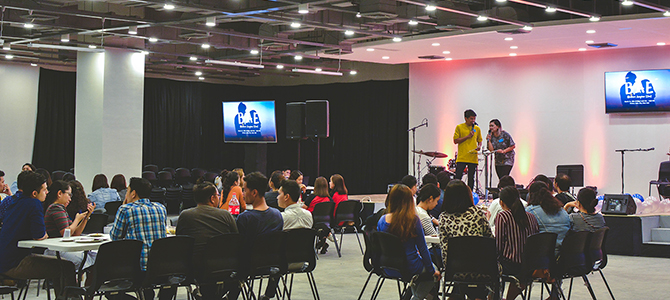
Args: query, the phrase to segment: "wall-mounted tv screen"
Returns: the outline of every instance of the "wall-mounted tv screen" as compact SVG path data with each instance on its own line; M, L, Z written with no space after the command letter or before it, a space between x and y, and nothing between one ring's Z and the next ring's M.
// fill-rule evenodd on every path
M223 102L222 106L224 133L224 142L235 142L242 143L246 142L257 143L277 143L275 117L275 102L271 100L268 101L245 101Z
M605 91L606 113L643 112L670 111L670 70L649 70L605 72Z

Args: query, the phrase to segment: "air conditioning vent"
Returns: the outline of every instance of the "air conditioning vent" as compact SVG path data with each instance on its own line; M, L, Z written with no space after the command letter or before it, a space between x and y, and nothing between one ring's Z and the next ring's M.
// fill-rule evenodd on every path
M444 59L446 58L442 56L432 55L429 55L425 56L421 56L417 57L420 59L433 60L439 60Z
M615 47L619 46L617 44L609 43L595 43L593 44L589 44L590 47L598 48L606 48Z

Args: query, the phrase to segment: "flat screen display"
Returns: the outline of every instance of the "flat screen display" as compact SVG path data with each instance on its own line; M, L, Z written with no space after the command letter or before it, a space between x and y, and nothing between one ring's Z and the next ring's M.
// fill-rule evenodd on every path
M224 133L224 142L233 142L242 143L246 142L255 143L273 143L277 142L276 132L275 103L272 99L267 101L245 101L223 102L222 106Z
M670 70L649 70L629 71L605 72L605 91L606 113L643 112L670 111Z

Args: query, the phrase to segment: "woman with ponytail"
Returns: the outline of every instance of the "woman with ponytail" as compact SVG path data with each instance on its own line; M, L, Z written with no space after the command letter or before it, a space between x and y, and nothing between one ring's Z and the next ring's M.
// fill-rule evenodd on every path
M571 221L573 231L588 231L593 232L605 226L604 217L599 213L595 211L595 207L599 201L596 198L596 192L590 188L583 188L578 191L577 201L568 202L564 207L568 213L572 212L577 207L578 212L570 214L570 223Z
M527 237L531 235L539 232L538 224L536 218L530 213L526 212L519 198L519 192L515 187L509 186L504 188L500 193L500 201L503 211L498 214L495 221L495 234L498 253L498 259L503 268L503 274L518 276L521 270L521 259ZM518 286L514 284L510 284L506 299L510 300L514 299L520 294L520 290ZM526 286L520 286L521 290Z
M553 196L544 182L539 181L534 183L529 187L528 206L525 210L534 215L538 222L540 232L549 232L557 234L556 245L556 253L557 253L566 235L570 228L570 219L567 213L562 208L562 203Z
M240 186L239 174L237 172L224 170L222 173L222 190L221 192L222 200L219 208L226 210L230 210L229 207L230 201L234 194L239 203L239 213L242 213L246 208L246 204L243 198L243 192ZM233 214L236 216L239 214Z

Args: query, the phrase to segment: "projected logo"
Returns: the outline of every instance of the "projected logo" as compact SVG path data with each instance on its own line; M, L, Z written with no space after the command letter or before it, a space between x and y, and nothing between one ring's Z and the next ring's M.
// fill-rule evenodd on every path
M649 79L642 79L637 83L638 76L632 72L628 72L625 76L625 83L621 86L620 91L621 104L625 107L632 106L655 106L656 93L652 83Z
M243 102L223 102L224 140L227 142L276 142L275 113L274 101L245 101Z
M250 110L247 114L247 106L241 101L238 106L238 112L235 118L235 129L238 136L243 137L261 137L261 122L259 114L256 110Z

